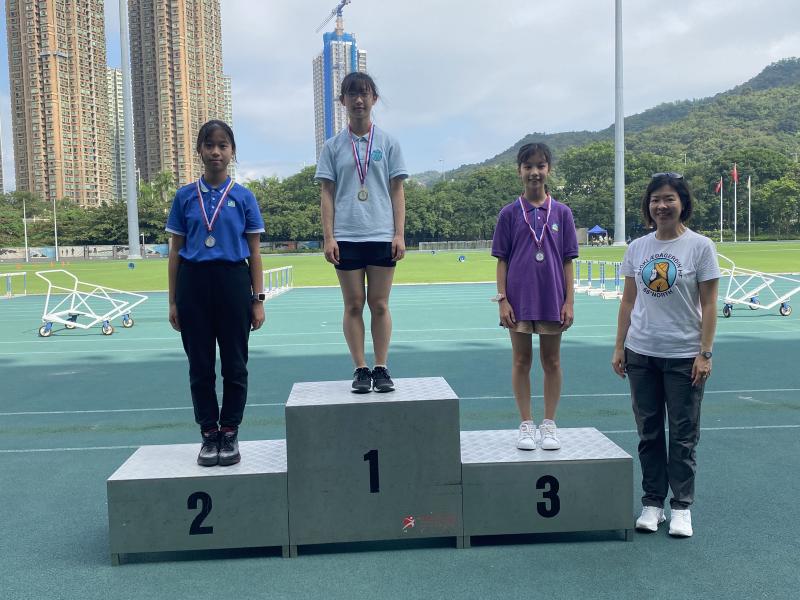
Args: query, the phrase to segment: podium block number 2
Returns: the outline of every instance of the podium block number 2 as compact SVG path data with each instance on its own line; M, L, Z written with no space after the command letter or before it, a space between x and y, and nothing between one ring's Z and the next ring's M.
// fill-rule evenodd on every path
M369 462L370 493L379 493L380 489L379 480L379 471L378 450L374 449L363 455L363 460Z
M195 511L200 503L201 507L200 513L195 517L190 526L189 534L194 535L213 534L213 526L202 526L203 521L211 511L212 507L212 500L209 494L205 492L199 491L191 494L187 500L187 508Z
M549 518L555 517L560 512L560 500L558 495L559 487L559 482L553 475L545 475L538 479L536 485L536 489L544 490L542 494L546 501L537 502L537 511L542 517Z

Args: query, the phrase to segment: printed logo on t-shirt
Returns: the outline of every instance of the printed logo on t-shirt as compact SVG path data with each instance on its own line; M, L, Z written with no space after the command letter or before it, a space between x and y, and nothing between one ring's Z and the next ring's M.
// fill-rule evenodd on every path
M374 149L371 154L371 159L374 161L381 161L383 157L383 154L382 150L378 149Z
M649 295L655 297L666 297L674 292L673 287L679 277L682 277L682 266L679 260L673 255L666 253L658 253L650 257L643 262L639 269L641 278L644 285L644 292Z

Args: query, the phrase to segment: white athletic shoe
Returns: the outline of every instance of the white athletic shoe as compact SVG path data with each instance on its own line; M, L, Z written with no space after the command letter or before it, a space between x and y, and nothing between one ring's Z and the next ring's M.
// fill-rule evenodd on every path
M535 435L536 427L532 421L522 421L519 427L518 441L517 442L516 447L521 450L536 450L536 445Z
M539 427L541 446L543 450L558 450L561 446L557 436L557 428L555 423L551 421L547 422L543 422Z
M673 509L671 512L669 534L676 537L691 537L693 534L691 519L691 514L689 509L679 510Z
M664 509L652 506L643 506L640 517L636 521L635 526L637 530L653 532L657 531L659 524L663 523L666 519L664 515Z

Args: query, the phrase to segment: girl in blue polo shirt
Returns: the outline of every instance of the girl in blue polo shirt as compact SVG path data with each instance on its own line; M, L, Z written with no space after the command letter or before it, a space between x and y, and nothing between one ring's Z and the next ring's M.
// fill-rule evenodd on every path
M408 175L400 147L393 137L373 124L370 111L379 97L373 78L364 73L354 72L344 78L341 85L340 102L347 108L349 124L346 129L326 141L318 161L316 177L321 183L321 217L324 235L324 251L326 260L335 266L344 301L343 330L355 368L352 387L354 392L365 393L373 389L379 392L390 392L395 388L387 367L388 351L392 327L388 303L396 262L405 256L404 234L405 204L403 181ZM367 365L364 346L365 330L363 315L365 301L369 305L375 364L371 371Z
M230 465L240 462L237 434L246 402L248 374L247 368L249 331L259 329L265 320L262 266L260 254L260 235L265 229L256 199L248 189L232 181L226 170L236 151L234 135L227 123L212 119L203 125L198 134L196 148L204 166L204 174L200 179L179 189L176 193L165 231L172 233L168 264L169 290L169 322L180 333L189 364L190 387L196 422L201 428L202 444L197 461L201 466ZM222 408L218 406L215 385L215 365L216 345L219 349L223 382Z

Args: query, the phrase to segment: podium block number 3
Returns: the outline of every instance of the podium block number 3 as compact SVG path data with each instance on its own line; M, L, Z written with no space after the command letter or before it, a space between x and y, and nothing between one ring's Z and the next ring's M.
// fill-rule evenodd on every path
M537 502L537 511L542 517L549 518L555 517L560 512L560 500L558 495L559 487L559 482L554 476L546 475L538 479L536 485L536 489L544 490L542 494L546 501Z
M190 527L189 534L194 535L213 534L213 526L202 526L203 521L211 511L212 507L212 500L209 494L205 492L199 491L192 493L188 498L186 507L190 510L196 510L199 503L201 507L200 513L194 519Z
M369 462L370 493L379 493L380 489L379 480L379 471L378 450L374 449L363 455L363 460Z

